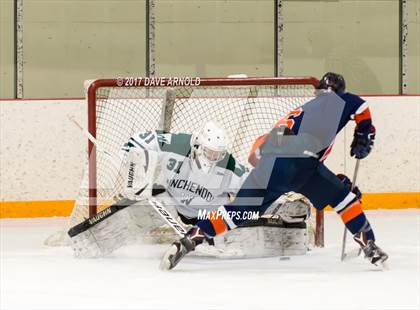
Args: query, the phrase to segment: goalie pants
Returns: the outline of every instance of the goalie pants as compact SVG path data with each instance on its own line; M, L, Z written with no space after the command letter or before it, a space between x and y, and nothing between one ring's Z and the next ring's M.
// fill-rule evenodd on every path
M316 209L321 210L330 204L341 217L346 226L352 233L365 232L368 239L374 240L374 235L363 211L360 202L345 184L321 162L314 158L286 158L273 155L267 155L262 157L260 161L247 178L238 193L234 202L221 208L224 220L220 217L200 221L196 224L210 236L214 236L228 229L232 229L244 222L250 212L257 212L262 215L266 209L283 194L291 191L303 194L309 199Z

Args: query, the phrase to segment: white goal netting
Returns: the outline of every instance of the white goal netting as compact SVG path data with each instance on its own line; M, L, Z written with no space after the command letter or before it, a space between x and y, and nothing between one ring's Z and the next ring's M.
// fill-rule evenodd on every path
M101 147L110 153L117 154L122 146L134 133L159 129L174 133L196 133L208 121L214 121L222 125L227 132L229 141L228 149L240 163L250 166L247 161L250 149L256 138L265 133L284 115L313 98L316 82L315 78L291 78L255 79L241 78L232 83L232 79L201 79L201 85L168 87L162 86L116 86L122 81L112 80L98 80L90 84L87 101L89 106L89 130L96 138ZM118 169L104 153L97 151L95 156L90 155L89 165L86 169L75 207L70 218L69 225L72 226L89 217L89 204L91 209L107 207L112 202L112 198L120 192L122 187L117 180ZM89 196L89 189L96 185L96 193L91 191Z

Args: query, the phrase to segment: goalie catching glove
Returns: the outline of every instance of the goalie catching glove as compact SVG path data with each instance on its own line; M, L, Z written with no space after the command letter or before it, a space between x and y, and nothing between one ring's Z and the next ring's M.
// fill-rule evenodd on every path
M289 192L282 196L267 209L261 217L262 218L276 219L280 219L286 223L299 223L307 221L311 215L311 207L313 207L310 201L304 196L298 193L293 192Z

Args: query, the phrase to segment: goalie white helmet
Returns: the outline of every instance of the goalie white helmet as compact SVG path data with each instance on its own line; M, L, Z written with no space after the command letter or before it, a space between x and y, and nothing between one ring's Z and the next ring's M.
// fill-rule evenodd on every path
M221 160L223 159L226 154L227 150L227 138L225 130L221 127L215 123L211 121L211 122L206 123L197 135L193 135L192 139L193 157L199 163L196 163L198 167L208 172Z

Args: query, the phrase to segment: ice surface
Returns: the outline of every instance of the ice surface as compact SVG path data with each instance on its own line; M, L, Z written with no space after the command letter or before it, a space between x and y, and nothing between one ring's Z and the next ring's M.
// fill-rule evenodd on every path
M4 219L0 221L1 247L0 309L209 309L389 309L420 309L420 257L419 250L420 210L404 210L400 211L371 211L367 213L375 230L379 245L390 255L388 272L379 270L360 257L342 264L339 259L343 226L337 216L329 211L326 217L326 248L313 250L306 256L293 257L289 260L282 260L278 257L255 259L223 259L187 256L174 271L167 272L158 270L160 257L167 246L163 245L138 245L121 248L108 258L82 260L73 258L70 248L49 248L43 245L45 238L62 227L65 219L61 218L33 219Z

